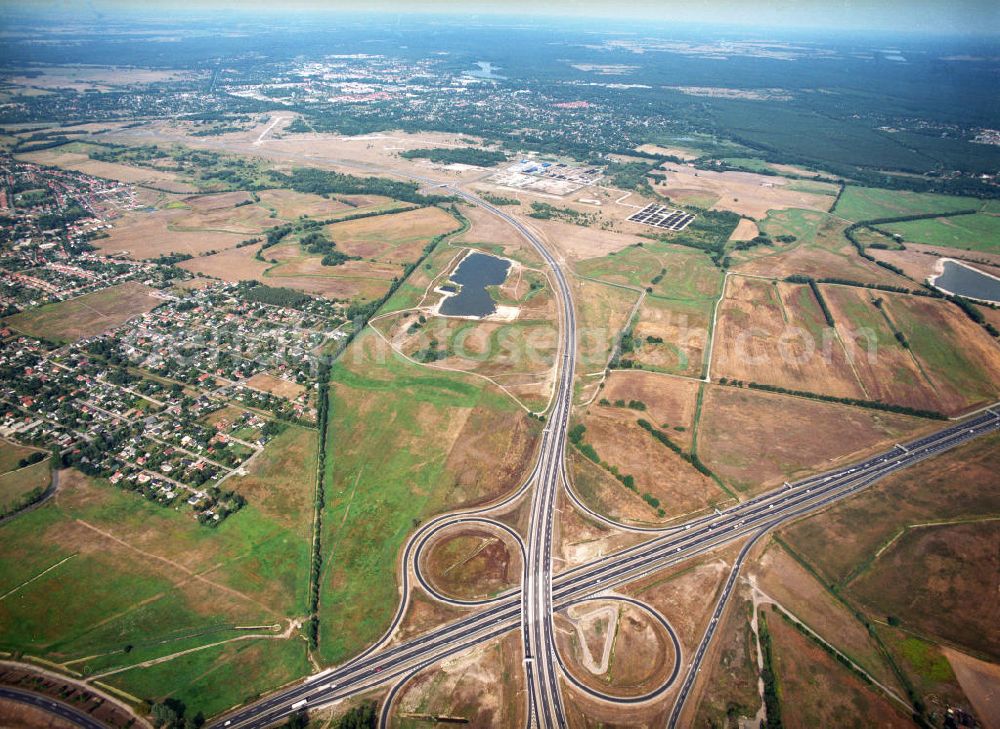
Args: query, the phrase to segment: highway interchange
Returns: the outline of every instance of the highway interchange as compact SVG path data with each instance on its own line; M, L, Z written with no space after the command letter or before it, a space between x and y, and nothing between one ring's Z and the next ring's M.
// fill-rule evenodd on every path
M561 683L563 678L598 700L633 704L657 700L674 686L683 669L684 674L668 724L675 727L735 584L740 566L756 540L768 530L848 496L883 477L1000 427L1000 417L990 409L965 421L858 463L786 485L726 509L672 527L641 529L659 534L649 540L556 574L552 566L556 500L561 486L572 501L579 503L565 476L565 441L572 401L576 348L576 323L571 291L560 266L531 229L503 211L466 192L423 177L416 180L447 189L508 222L531 243L551 267L558 295L562 322L556 394L548 416L536 465L518 490L500 502L487 507L443 515L427 523L410 538L404 548L400 605L386 633L363 653L342 666L322 672L218 719L213 726L244 729L269 726L302 709L320 707L388 685L389 691L381 710L380 725L387 725L394 699L408 680L427 667L520 628L523 640L528 726L559 727L567 725ZM740 540L746 541L721 592L706 631L688 664L683 667L680 646L668 622L647 606L675 644L676 666L664 684L639 697L617 697L588 689L569 673L554 643L554 614L582 601L600 596L622 599L609 591L655 572ZM420 571L420 553L444 528L465 523L478 523L504 529L519 544L523 557L522 588L507 591L491 599L460 602L437 593ZM433 598L477 611L397 645L390 645L410 603L411 573ZM514 530L486 517L531 493L531 513L526 544Z

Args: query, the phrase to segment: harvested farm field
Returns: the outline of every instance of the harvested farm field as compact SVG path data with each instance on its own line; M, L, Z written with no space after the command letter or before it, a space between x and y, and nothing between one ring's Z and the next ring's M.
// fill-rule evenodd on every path
M713 304L709 301L692 301L665 299L647 295L640 307L634 329L635 351L627 356L639 363L645 368L698 378L703 375L705 352Z
M698 700L694 726L727 726L727 720L735 715L749 719L756 716L761 701L757 691L758 669L756 661L756 643L749 617L751 605L742 593L737 593L733 598L731 607L726 611L714 641L714 649L705 656L700 692L696 689L690 700L692 705Z
M902 691L898 680L875 640L863 623L849 608L830 594L825 586L776 541L772 539L750 572L760 603L777 603L883 684Z
M709 385L706 390L698 433L698 451L702 459L716 474L739 490L752 493L853 461L935 428L936 422L897 414L735 387Z
M459 225L453 217L439 208L430 206L399 213L387 214L332 224L325 229L329 238L335 242L339 250L348 255L394 263L404 263L416 260L429 241L436 236L455 230Z
M251 233L266 226L257 226L252 230L228 223L215 223L223 227L211 228L188 225L204 219L203 216L192 216L188 210L175 208L154 211L129 213L116 221L107 238L95 241L100 253L107 255L125 254L136 260L156 258L174 253L196 256L234 247ZM252 206L245 206L236 210L246 210Z
M691 204L716 210L726 210L762 220L770 210L793 208L815 210L825 212L829 210L834 201L837 189L834 185L816 186L812 192L805 192L786 178L749 172L719 172L694 168L690 166L668 163L662 166L666 174L666 182L654 184L654 189L660 194L682 204Z
M826 326L819 304L808 286L732 275L727 278L725 296L719 304L711 369L713 376L841 397L864 398L865 394L860 385L834 329Z
M286 220L293 220L305 216L309 218L322 218L348 211L358 211L354 207L338 199L329 199L321 196L284 189L261 190L257 194L260 200L259 205L274 212L276 217Z
M612 370L599 396L614 404L621 400L624 405L634 400L642 403L647 408L636 416L645 418L660 428L669 432L671 438L686 448L690 446L699 386L698 381L636 370Z
M963 445L925 461L919 470L902 471L877 482L852 498L782 529L779 535L827 581L843 588L872 560L878 551L895 540L909 526L931 522L960 522L974 520L977 516L1000 513L1000 494L997 489L968 486L993 483L1000 463L1000 435L994 434ZM836 543L836 550L828 547Z
M266 250L268 259L278 263L264 262L255 258L256 246L248 246L226 250L212 255L181 262L179 266L193 272L232 282L253 279L269 285L292 288L311 294L340 299L377 299L388 289L392 276L398 274L398 267L370 263L365 261L351 261L337 267L321 266L319 255L304 255L297 244L287 244Z
M72 342L101 333L124 323L133 317L146 313L164 301L153 295L155 290L135 282L127 282L68 300L49 304L14 315L4 320L5 325L29 335L57 342Z
M87 153L65 151L61 147L48 150L18 155L18 159L43 165L53 166L81 172L90 175L175 193L193 193L198 191L197 187L172 172L91 159Z
M597 405L589 408L581 423L585 428L581 442L593 448L601 460L600 465L576 458L582 454L574 453L574 484L579 495L590 507L615 519L651 523L693 514L729 501L730 497L711 479L698 471L679 454L657 439L636 421L646 418L645 414L626 407ZM633 488L615 478L610 469L616 470L626 480L631 476ZM670 438L670 431L661 431L665 437ZM660 424L650 424L658 430Z
M947 414L954 415L995 401L1000 393L1000 347L995 339L980 326L970 320L955 304L936 299L885 293L883 297L885 312L895 328L902 334L936 392L941 404L940 409Z
M774 242L771 246L758 246L746 251L737 251L732 254L732 270L749 275L781 279L794 274L806 275L816 278L839 278L866 283L879 283L907 287L912 286L912 282L858 256L842 231L849 225L838 217L814 211L790 209L769 212L768 217L759 223L761 231L768 234ZM777 241L779 236L794 236L795 240L789 243Z
M738 242L751 240L759 234L759 230L755 222L745 218L741 218L736 228L730 236L729 240Z

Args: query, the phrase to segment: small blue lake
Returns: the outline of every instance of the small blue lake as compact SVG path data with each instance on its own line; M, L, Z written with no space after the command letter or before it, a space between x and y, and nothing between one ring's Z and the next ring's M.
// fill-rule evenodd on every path
M439 313L448 316L468 316L483 317L496 312L496 305L486 287L498 285L504 282L510 267L509 261L487 254L474 252L465 257L450 277L451 282L460 286L459 293L444 299L439 308Z
M466 72L467 75L478 78L497 80L504 80L506 77L497 74L494 72L500 68L494 65L490 62L478 61L477 64L478 68L472 71Z
M948 292L965 297L996 302L1000 303L1000 281L977 270L951 261L943 261L943 273L934 280L934 285Z

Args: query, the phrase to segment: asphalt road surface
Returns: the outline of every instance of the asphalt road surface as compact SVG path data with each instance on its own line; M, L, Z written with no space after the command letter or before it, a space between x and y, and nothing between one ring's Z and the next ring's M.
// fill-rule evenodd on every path
M575 364L576 323L570 290L560 267L529 229L508 214L460 190L449 189L510 223L533 244L554 270L561 307L562 331L556 395L544 432L539 457L530 477L505 504L534 487L522 588L510 590L491 600L478 601L479 611L392 647L387 646L409 603L409 566L436 530L475 513L484 513L497 507L438 517L414 535L404 549L403 598L388 631L372 647L342 666L321 673L221 718L214 726L245 729L269 726L304 708L315 708L385 685L392 685L388 704L408 679L424 668L520 627L523 641L529 722L533 726L565 727L565 715L559 680L562 666L554 640L553 613L571 605L732 542L748 539L717 603L709 625L687 669L670 721L675 725L736 580L739 568L755 539L776 526L857 492L876 480L999 427L1000 419L992 410L852 466L831 471L779 488L727 509L666 530L650 540L554 575L552 556L555 500L564 478L564 454ZM631 700L602 695L600 700L627 703ZM643 700L655 700L666 688ZM423 182L445 187L436 181L419 178ZM671 684L681 668L679 660Z
M69 705L46 696L9 687L0 687L0 698L7 699L32 706L45 712L59 717L75 725L87 729L108 729L108 725L98 721L87 714Z

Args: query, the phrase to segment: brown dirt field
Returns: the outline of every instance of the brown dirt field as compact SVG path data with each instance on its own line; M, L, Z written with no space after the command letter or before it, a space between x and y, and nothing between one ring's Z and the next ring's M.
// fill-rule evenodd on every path
M196 187L180 178L174 173L146 168L141 168L116 163L93 160L86 154L64 152L54 149L20 155L16 157L24 161L78 171L86 174L124 182L150 186L166 190L170 192L185 193L198 192Z
M618 399L643 401L647 407L646 413L639 413L635 417L644 417L658 427L668 431L674 441L686 448L690 445L699 382L640 371L613 370L610 374L600 395L613 403ZM679 432L676 427L684 428Z
M559 651L575 677L588 686L619 696L637 695L647 691L662 683L673 666L676 659L668 636L649 614L628 603L595 600L575 606L556 616L556 638ZM608 638L611 642L607 671L596 675L587 666L587 654L593 665L600 666ZM615 617L609 621L602 613L599 619L587 619L592 614L609 609ZM579 632L576 626L583 630L586 641L585 646L580 643Z
M303 215L312 218L319 218L354 209L339 200L333 199L327 199L321 196L281 189L283 190L263 190L258 193L261 206L275 210L280 218L290 220L298 218Z
M852 461L938 427L932 422L907 416L800 398L731 387L709 385L706 391L699 430L699 453L703 461L723 479L742 491L753 493ZM775 427L780 428L780 437L776 435Z
M995 340L980 326L972 321L956 306L944 301L921 297L888 294L884 299L888 315L906 337L916 358L932 383L945 413L954 414L995 401L1000 393L1000 348Z
M468 506L481 504L496 498L510 489L520 485L519 481L528 471L528 465L535 453L541 428L538 421L530 420L523 411L513 409L501 412L477 405L468 415L457 434L445 463L445 469L452 479L448 493L447 504Z
M242 241L250 231L196 230L183 230L172 226L181 226L193 220L189 211L173 209L156 211L151 213L130 213L116 221L108 237L94 241L101 254L116 254L124 252L134 259L153 258L175 252L197 256L208 251L228 249Z
M910 529L878 556L870 568L850 583L850 592L877 614L897 616L903 625L984 656L995 662L1000 661L1000 633L995 629L1000 622L1000 607L995 599L1000 579L1000 522L992 521Z
M713 200L709 207L718 210L727 210L762 220L771 209L799 208L827 212L833 203L834 195L823 195L797 191L790 188L791 181L780 177L767 176L749 172L719 172L696 170L692 167L668 163L662 166L667 175L666 184L657 184L653 187L663 196L681 201Z
M510 634L500 639L460 654L422 672L409 683L397 700L389 726L400 729L417 729L432 725L427 716L461 717L466 720L461 725L476 729L488 729L520 726L524 723L523 670L521 650L517 634Z
M664 702L654 702L648 706L636 706L599 702L585 695L563 679L562 683L566 713L567 725L576 729L654 729L666 725L670 709Z
M247 246L240 248L233 248L205 257L199 257L179 263L178 266L195 273L200 273L227 281L236 282L242 280L261 280L264 273L272 264L259 261L254 258L256 246Z
M646 512L631 510L633 517L653 522L703 511L729 499L710 478L698 471L636 424L637 418L645 418L647 414L626 408L597 406L590 408L581 422L587 427L583 440L593 446L602 459L618 469L620 473L634 476L637 492L631 492L613 478L607 488L620 490L635 500L648 493L657 498L666 515L658 518L657 510L640 501Z
M1000 514L1000 493L995 489L969 486L996 483L995 475L1000 467L1000 435L994 434L968 443L923 462L919 469L904 471L887 477L847 500L782 529L781 535L820 572L826 580L842 584L849 580L858 565L862 565L905 526L925 522L974 518L983 514Z
M590 227L586 227L554 220L538 220L527 218L530 225L540 231L547 244L563 258L571 261L604 256L623 249L637 242L636 236ZM559 207L563 207L563 203L552 203Z
M736 228L731 235L729 241L747 241L751 240L757 236L759 232L757 225L753 222L744 218L740 220Z
M190 271L216 277L231 282L253 279L269 285L293 288L311 294L340 299L364 298L371 299L381 296L388 287L391 276L399 272L393 268L392 273L376 264L354 261L335 267L324 267L319 264L320 256L304 257L279 266L254 259L255 245L224 250L219 253L182 262L179 266ZM265 251L269 259L282 254L276 251L284 245ZM336 271L336 276L325 274Z
M644 144L636 148L637 151L652 154L660 154L678 157L687 160L692 160L697 158L700 154L684 148L674 147L668 147L652 144Z
M712 311L712 303L708 301L693 302L661 299L657 297L646 296L639 310L634 333L640 344L636 352L631 356L643 366L691 377L698 377L702 375ZM647 337L658 337L664 341L659 343L645 341Z
M613 530L592 520L577 509L567 496L560 494L558 508L560 509L559 526L560 534L559 549L564 561L555 563L558 572L588 561L599 556L631 546L645 539L644 535Z
M302 385L265 373L260 373L247 380L246 384L252 387L269 392L277 396L289 399L295 399L305 392L306 388Z
M134 317L149 311L164 301L152 295L153 289L135 282L127 282L75 298L25 311L3 320L9 326L30 335L60 341L74 341L101 333L124 323Z
M842 397L864 398L864 394L833 330L825 326L819 307L805 286L779 283L733 275L728 277L725 298L719 303L711 372L714 378L723 377Z
M470 228L465 232L455 237L452 242L456 244L496 246L501 246L503 255L510 257L532 267L543 267L543 261L531 245L508 223L477 206L466 205L461 207L462 214L470 221Z
M866 628L840 603L834 600L818 581L777 544L771 541L764 552L748 572L758 587L818 634L881 682L902 692L891 668L883 659L878 647L870 637Z
M659 610L673 627L681 644L685 662L689 659L702 636L718 595L731 569L732 561L740 546L731 545L691 561L667 569L630 586L627 591L631 596L648 604Z
M60 717L29 705L6 699L0 699L0 725L11 728L28 729L73 729L78 725Z
M812 641L804 636L776 612L766 610L767 625L772 638L775 668L778 682L783 724L791 729L833 726L861 729L881 728L912 729L913 722L895 702L890 701L862 682Z
M433 237L456 229L457 224L454 218L437 207L426 207L402 213L359 219L330 225L325 229L331 239L336 242L338 248L346 254L400 263L416 260L424 247Z
M751 602L740 592L733 598L704 662L703 678L700 682L700 695L693 695L689 701L698 700L693 726L716 726L726 729L736 729L738 723L730 719L730 714L740 717L751 718L755 716L761 702L757 689L758 676L756 646L749 618Z
M389 643L391 645L397 645L467 614L467 610L449 606L428 597L421 588L411 591L409 609Z
M886 298L883 293L843 286L822 285L821 290L836 323L837 332L868 398L885 402L932 410L940 409L942 404L911 352L899 345L884 316L870 303L873 298Z
M984 662L950 648L944 648L943 652L948 659L964 692L973 706L977 717L985 729L1000 729L1000 665Z
M516 585L521 572L521 560L516 546L504 532L483 525L459 530L449 530L434 542L425 556L426 575L438 591L447 596L459 599L480 599L494 595Z

